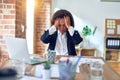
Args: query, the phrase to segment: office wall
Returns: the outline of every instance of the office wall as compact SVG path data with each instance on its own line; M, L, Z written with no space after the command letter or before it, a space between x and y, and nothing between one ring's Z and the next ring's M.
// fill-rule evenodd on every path
M16 12L16 5L15 7L16 0L9 0L11 1L7 0L3 0L4 1L4 5L2 2L2 0L1 0L0 1L0 47L1 51L0 54L7 55L7 49L5 41L3 38L5 37L3 36L8 36L15 37L15 27L16 25L15 26ZM7 12L6 9L4 7L7 7Z
M34 20L34 24L35 22L34 27L34 53L36 53L40 55L43 55L45 53L47 46L47 45L43 43L40 39L40 38L44 32L44 31L50 27L50 13L51 1L49 0L36 0L35 4L36 2L36 4L34 16L35 17Z
M99 0L52 0L52 14L56 8L61 9L66 9L70 11L74 16L75 20L75 29L79 30L80 34L81 33L83 26L87 25L91 27L92 29L96 26L98 27L96 32L94 36L89 36L89 38L90 46L88 47L95 48L96 48L98 52L98 56L103 56L104 50L104 40L105 26L104 28L105 23L105 19L108 18L118 18L116 19L120 18L120 11L119 6L120 8L120 2L102 2Z
M6 56L9 57L8 54L8 52L4 38L5 36L16 37L20 37L25 38L26 36L26 29L28 28L25 28L24 33L22 31L22 26L26 27L26 4L26 0L3 0L5 1L3 2L7 4L4 4L3 5L2 0L0 0L0 54L8 55ZM36 3L35 8L34 16L35 21L34 28L34 46L33 44L34 49L34 53L37 53L41 55L44 53L45 53L46 47L46 45L40 41L40 38L46 28L50 27L50 14L51 0L35 0L35 5ZM5 5L9 8L6 8L11 12L9 13L3 13L2 10L4 10L4 5ZM28 25L27 27L29 27Z

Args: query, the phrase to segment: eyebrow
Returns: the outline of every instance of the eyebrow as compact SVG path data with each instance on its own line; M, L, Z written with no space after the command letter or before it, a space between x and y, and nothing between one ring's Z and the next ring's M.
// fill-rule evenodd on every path
M58 26L62 26L61 25L60 23ZM63 26L65 26L65 24L62 25Z

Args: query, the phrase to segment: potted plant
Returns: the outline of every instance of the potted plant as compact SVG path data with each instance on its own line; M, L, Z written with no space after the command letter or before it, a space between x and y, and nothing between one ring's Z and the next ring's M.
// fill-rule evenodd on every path
M43 79L48 80L50 79L51 75L51 64L49 60L48 60L42 65L44 66L43 75Z
M85 49L87 46L88 48L90 44L89 41L88 36L93 35L95 34L97 27L98 26L94 27L93 31L90 29L92 28L90 28L86 25L85 27L84 25L82 32L84 40L84 42L83 42Z
M90 28L86 25L87 26L83 27L82 34L83 32L83 36L85 36L94 35L96 31L97 27L98 26L95 27L93 31L90 29L92 28Z

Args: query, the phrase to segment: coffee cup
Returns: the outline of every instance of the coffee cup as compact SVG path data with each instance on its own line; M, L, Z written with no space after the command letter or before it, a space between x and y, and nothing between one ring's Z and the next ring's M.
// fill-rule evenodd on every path
M51 62L49 63L54 63L55 57L56 57L56 53L55 50L48 50L46 55L46 59L47 59Z

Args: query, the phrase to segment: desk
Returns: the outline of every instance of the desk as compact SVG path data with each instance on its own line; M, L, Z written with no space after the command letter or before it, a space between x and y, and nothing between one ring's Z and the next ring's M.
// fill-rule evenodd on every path
M117 74L110 66L105 60L104 63L105 61L104 68L103 78L105 78L102 80L120 80L120 75ZM89 80L89 77L90 73L88 64L83 65L85 66L80 66L80 71L81 69L80 73L77 73L76 76L75 80ZM34 76L36 65L30 65L26 64L26 71L28 71L28 70L32 73L28 75L30 76ZM10 66L9 62L10 63L9 61L7 62L6 63L3 67ZM93 57L88 57L86 58L92 58L101 59L103 58ZM51 79L54 80L59 80L57 79ZM36 64L39 65L41 64ZM18 80L19 80L19 79L18 78Z

